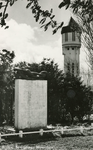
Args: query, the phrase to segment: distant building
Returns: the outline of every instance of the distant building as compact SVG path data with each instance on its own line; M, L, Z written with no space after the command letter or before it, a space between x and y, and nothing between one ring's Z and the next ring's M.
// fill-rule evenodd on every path
M67 73L69 73L75 76L78 75L79 75L80 71L80 59L79 57L81 45L81 31L78 24L77 24L75 20L71 17L69 22L68 25L63 27L62 30L61 35L62 33L62 47L64 58L64 71L65 75Z

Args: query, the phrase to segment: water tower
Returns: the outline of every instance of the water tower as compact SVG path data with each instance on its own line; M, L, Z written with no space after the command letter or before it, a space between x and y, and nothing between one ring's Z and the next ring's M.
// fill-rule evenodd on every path
M71 17L69 22L68 25L63 27L62 30L61 35L62 33L62 47L64 58L64 73L67 74L65 73L70 73L70 74L75 76L78 75L79 75L80 69L80 57L79 59L81 44L81 31L79 26L77 22Z

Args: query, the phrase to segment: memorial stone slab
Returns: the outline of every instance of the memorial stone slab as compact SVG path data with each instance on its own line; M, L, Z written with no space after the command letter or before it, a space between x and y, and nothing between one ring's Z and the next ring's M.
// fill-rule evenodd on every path
M45 80L28 80L16 79L15 82L15 128L18 129L28 129L39 128L43 128L47 126L47 81Z

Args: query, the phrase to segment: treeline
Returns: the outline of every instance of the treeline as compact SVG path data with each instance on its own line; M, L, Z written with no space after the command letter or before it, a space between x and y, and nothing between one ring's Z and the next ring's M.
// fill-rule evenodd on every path
M40 73L40 72L45 70L46 74L43 78L48 81L48 124L53 123L67 123L65 122L73 123L76 117L78 121L82 121L84 116L86 115L90 115L92 111L93 95L93 91L92 93L91 88L83 84L83 82L80 77L75 77L68 74L65 77L63 72L60 68L59 70L58 64L53 61L54 60L44 58L40 63L31 63L22 62L15 64L13 64L13 60L15 56L14 52L11 52L4 49L0 54L0 126L4 120L9 124L13 124L14 120L14 110L15 104L14 106L15 88L15 78L16 80L18 74L16 74L15 68L17 67L23 70L27 70ZM19 78L22 79L24 75L23 76L23 71L21 75L21 72ZM29 76L25 76L26 79L29 80Z

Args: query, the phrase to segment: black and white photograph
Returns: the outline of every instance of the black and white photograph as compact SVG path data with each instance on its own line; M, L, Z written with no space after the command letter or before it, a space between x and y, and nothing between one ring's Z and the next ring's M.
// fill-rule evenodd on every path
M93 150L93 45L93 0L0 0L0 150Z

